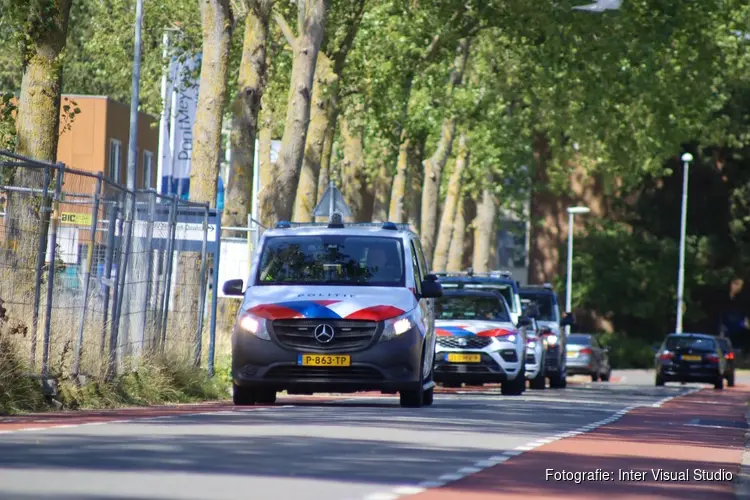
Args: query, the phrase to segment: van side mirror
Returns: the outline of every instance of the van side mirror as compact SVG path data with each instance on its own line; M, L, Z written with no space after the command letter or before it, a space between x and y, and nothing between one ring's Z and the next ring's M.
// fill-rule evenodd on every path
M533 325L532 319L526 316L521 316L518 321L518 325L516 326L525 328L529 327Z
M223 293L228 296L243 296L243 287L244 283L242 279L233 279L225 282L223 286Z
M443 290L441 284L437 280L437 279L434 275L427 275L424 280L421 284L421 296L424 298L441 298L443 295ZM429 279L432 276L436 279L433 280Z
M575 324L575 319L572 313L565 313L562 319L560 324L564 327L567 326L573 327Z

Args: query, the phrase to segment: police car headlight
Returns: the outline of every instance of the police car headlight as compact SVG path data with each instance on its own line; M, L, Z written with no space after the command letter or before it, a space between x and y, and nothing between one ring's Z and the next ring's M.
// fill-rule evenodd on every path
M545 337L545 341L547 345L551 347L556 345L558 341L558 339L557 335L552 334Z
M528 347L528 348L533 349L536 347L536 343L535 341L531 341L527 343Z
M509 335L506 337L508 341L512 343L516 342L517 338L517 336L515 335Z
M252 334L261 339L266 340L270 340L270 336L266 327L266 320L264 319L249 313L243 313L240 317L237 324L237 330L240 332L244 332Z
M413 313L407 313L407 314L394 318L385 321L383 332L380 340L383 341L391 340L400 336L407 332L416 326L416 322Z

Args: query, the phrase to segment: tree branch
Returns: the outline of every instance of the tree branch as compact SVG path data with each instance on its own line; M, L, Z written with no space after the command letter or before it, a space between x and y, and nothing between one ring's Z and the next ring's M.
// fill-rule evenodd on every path
M350 20L346 34L338 49L332 56L334 72L339 76L343 70L343 68L347 56L352 47L360 26L367 2L367 0L359 0L358 8Z
M281 30L289 45L294 49L296 48L297 42L296 38L289 25L283 16L277 12L273 16L275 21Z

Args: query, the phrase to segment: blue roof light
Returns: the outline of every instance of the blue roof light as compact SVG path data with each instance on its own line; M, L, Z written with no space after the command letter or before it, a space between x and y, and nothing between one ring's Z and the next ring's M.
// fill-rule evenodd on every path
M382 229L391 230L396 230L398 229L395 223L391 222L384 222L382 226Z
M286 229L291 228L291 223L288 221L280 221L275 224L275 228L278 229Z

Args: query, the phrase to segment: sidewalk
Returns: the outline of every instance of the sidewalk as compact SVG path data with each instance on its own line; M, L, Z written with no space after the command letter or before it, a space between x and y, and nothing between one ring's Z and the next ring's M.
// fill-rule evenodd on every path
M710 389L670 401L659 408L637 408L615 423L603 426L587 434L554 442L510 459L506 462L440 488L411 496L410 500L493 500L628 499L709 499L714 500L735 499L732 478L736 478L745 444L745 416L750 398L750 386L740 386L720 392ZM565 471L569 473L596 472L613 474L610 480L599 479L584 481L546 479L548 468L550 473ZM695 469L723 476L715 480L694 480ZM617 477L621 472L642 471L641 479ZM654 480L651 473L660 469L668 473L666 480ZM676 476L678 472L687 473L689 481Z

